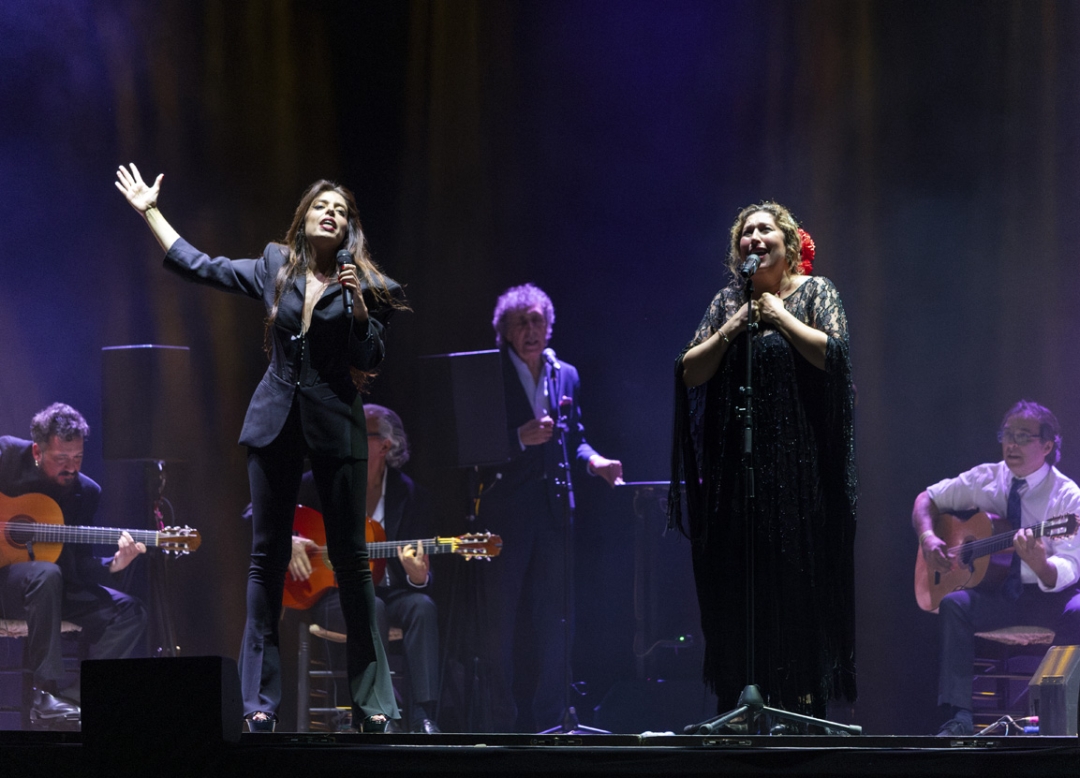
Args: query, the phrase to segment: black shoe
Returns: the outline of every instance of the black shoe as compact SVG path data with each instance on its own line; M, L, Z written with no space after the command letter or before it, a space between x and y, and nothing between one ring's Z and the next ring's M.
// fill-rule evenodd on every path
M276 715L269 713L260 711L249 715L246 719L249 732L258 733L273 733L276 726Z
M362 718L359 731L363 733L382 733L386 732L390 719L384 714L376 714Z
M441 730L433 719L423 718L415 729L414 731L418 733L429 735L441 734Z
M32 696L30 715L31 729L77 729L81 719L81 711L79 707L43 690L34 688Z
M968 718L957 717L948 720L942 724L940 730L937 734L938 737L966 737L974 735L973 722Z

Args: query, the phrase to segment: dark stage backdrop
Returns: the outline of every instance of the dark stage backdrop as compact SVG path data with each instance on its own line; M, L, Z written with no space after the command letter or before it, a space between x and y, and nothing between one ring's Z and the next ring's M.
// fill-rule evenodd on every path
M319 176L338 179L355 190L375 257L406 285L414 311L394 321L387 360L370 398L398 409L411 430L427 422L417 359L420 355L492 347L490 312L500 290L530 280L549 291L558 310L552 347L581 369L588 436L600 451L623 460L628 481L667 478L674 359L720 285L728 226L741 205L768 197L789 205L817 241L817 271L835 281L848 309L859 398L859 721L872 734L918 734L934 727L936 622L914 606L911 584L915 545L908 523L911 501L927 484L1000 454L993 437L1002 411L1021 396L1054 408L1064 425L1063 471L1079 477L1080 406L1075 366L1080 124L1080 6L1070 2L856 1L849 0L430 2L41 0L0 6L0 235L0 434L27 434L31 413L58 399L82 409L93 427L85 470L106 488L101 523L141 526L139 464L102 461L101 347L144 342L191 347L193 407L178 410L178 431L201 453L171 469L167 492L179 518L203 531L204 547L172 567L172 594L182 652L234 654L239 644L249 529L238 516L248 500L243 450L235 443L247 401L264 368L261 312L254 303L181 283L161 270L159 248L111 183L118 163L135 161L146 176L166 173L161 208L185 237L211 253L250 257L283 234L302 187ZM628 495L610 494L593 482L580 485L578 674L590 682L584 712L633 673L631 591L633 524ZM464 515L450 476L419 454L413 473L439 487L448 527ZM684 585L668 588L674 629L697 630L693 592ZM670 581L685 581L687 558L655 525L647 536L664 551ZM665 658L669 676L697 678L696 657Z

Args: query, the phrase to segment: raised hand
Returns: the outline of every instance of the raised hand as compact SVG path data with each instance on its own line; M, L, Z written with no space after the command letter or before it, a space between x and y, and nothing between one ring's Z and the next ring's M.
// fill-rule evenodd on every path
M122 165L118 168L116 186L136 211L144 215L148 209L156 206L162 180L164 174L159 174L152 184L148 186L143 180L140 173L134 163L130 163L130 171Z

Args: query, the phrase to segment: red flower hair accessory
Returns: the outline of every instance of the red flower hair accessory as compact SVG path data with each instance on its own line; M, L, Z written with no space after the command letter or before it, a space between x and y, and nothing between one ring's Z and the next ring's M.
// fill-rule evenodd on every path
M812 274L814 260L816 249L814 242L810 234L801 228L798 230L801 245L800 250L800 265L799 267L801 274L808 275Z

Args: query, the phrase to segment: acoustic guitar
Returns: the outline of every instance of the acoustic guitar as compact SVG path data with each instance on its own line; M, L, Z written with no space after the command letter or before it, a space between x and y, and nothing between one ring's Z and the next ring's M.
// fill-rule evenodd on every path
M952 591L980 586L991 589L1002 582L1010 569L1013 553L1013 538L1016 532L1006 520L983 512L979 512L965 520L948 513L940 514L934 525L934 533L946 542L947 551L954 559L953 568L945 573L929 572L920 547L917 553L915 571L915 597L921 609L936 613L942 599ZM1076 534L1078 523L1077 514L1061 514L1024 529L1030 529L1035 537L1062 538Z
M386 560L397 557L398 549L421 543L425 554L457 554L467 559L491 559L500 555L502 544L501 537L488 532L468 534L456 537L437 537L428 539L387 541L383 526L369 517L366 523L366 539L373 581L382 581L385 574ZM306 581L297 581L287 575L283 597L283 605L291 609L304 610L310 608L326 590L337 586L327 554L325 531L322 514L315 510L301 505L295 509L293 533L313 541L315 547L308 546L313 571Z
M61 507L51 498L41 493L30 493L12 498L0 493L0 567L33 559L37 561L56 562L65 543L116 545L121 533L127 531L135 541L166 552L181 555L195 551L202 542L199 532L189 527L168 527L159 531L86 526L65 526Z

